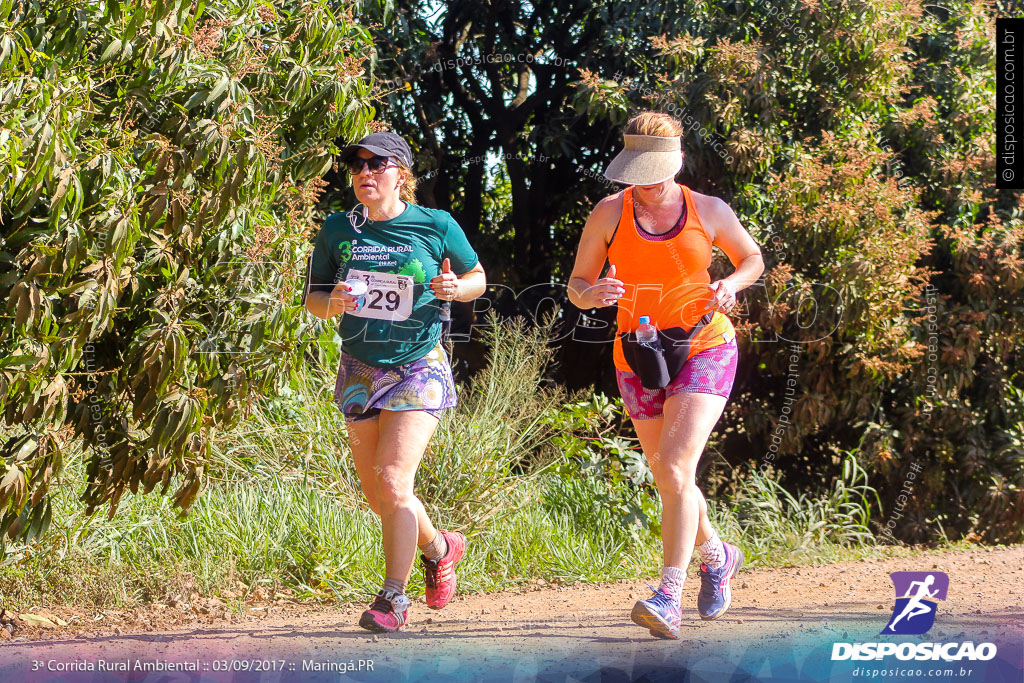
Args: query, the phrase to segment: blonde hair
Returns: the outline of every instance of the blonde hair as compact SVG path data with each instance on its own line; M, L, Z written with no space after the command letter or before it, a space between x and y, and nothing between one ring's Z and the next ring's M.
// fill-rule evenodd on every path
M683 135L683 127L679 120L667 114L650 110L641 112L629 119L624 130L624 134L631 135L641 135L663 137L677 137Z
M409 204L416 204L417 179L410 169L400 163L398 163L406 178L400 188L400 199Z

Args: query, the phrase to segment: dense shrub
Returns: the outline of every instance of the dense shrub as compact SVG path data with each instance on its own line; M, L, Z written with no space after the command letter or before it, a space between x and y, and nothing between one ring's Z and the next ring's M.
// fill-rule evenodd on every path
M790 0L769 3L710 1L691 4L671 32L652 41L649 57L621 77L581 72L576 108L591 119L616 124L631 110L650 107L678 115L687 126L685 183L728 200L762 247L768 267L764 282L744 294L745 309L738 312L743 361L724 424L726 458L762 469L773 464L789 485L813 490L840 473L843 451L852 450L883 498L878 523L895 522L894 537L909 541L966 537L1011 542L1024 539L1024 450L1021 438L1024 314L1019 302L1024 291L1024 192L994 190L994 20L1010 3L949 0L933 3L853 0L829 5ZM923 468L904 493L911 465ZM713 268L719 276L731 270L721 259Z
M6 303L0 334L0 397L6 441L0 478L0 531L37 533L51 515L46 490L62 467L62 453L79 439L89 448L88 485L83 495L89 509L109 502L111 515L124 493L178 483L173 502L187 509L200 488L212 436L233 424L249 394L274 390L301 362L308 337L298 295L315 199L338 137L358 136L372 115L363 65L373 48L367 32L323 0L277 6L253 0L215 0L194 6L190 0L3 2L0 7L0 300Z

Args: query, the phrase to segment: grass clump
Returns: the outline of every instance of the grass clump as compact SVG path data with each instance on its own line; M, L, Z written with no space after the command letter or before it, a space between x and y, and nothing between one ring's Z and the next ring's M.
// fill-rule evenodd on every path
M28 608L30 604L71 603L110 607L165 600L194 591L209 595L237 592L238 582L259 596L285 590L303 599L363 602L384 578L378 521L364 503L348 450L343 418L331 401L333 374L313 367L285 393L254 403L247 421L215 442L216 462L207 489L184 520L166 497L154 495L127 497L113 520L101 515L86 516L79 499L85 485L83 453L68 452L65 479L53 499L53 523L47 533L29 545L13 548L0 571L0 605ZM486 340L491 350L488 367L461 390L459 407L445 416L416 479L418 490L439 525L468 530L472 546L460 570L460 587L469 591L505 588L540 578L564 582L613 580L654 575L660 564L660 505L649 469L625 422L621 402L600 395L573 401L543 380L551 356L547 345L552 323L531 327L521 321L491 321ZM769 476L752 471L712 505L713 522L724 536L740 543L754 566L845 556L870 548L870 487L851 457L842 477L824 497L793 496ZM410 592L422 592L421 575L415 570Z

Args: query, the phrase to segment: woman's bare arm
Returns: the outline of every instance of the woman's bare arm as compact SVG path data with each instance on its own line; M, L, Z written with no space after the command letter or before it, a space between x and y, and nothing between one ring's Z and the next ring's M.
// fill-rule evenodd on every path
M609 240L617 224L622 203L621 193L606 198L599 202L590 215L584 227L578 248L574 267L568 283L568 293L570 301L580 309L588 309L613 305L625 292L622 281L614 278L614 266L605 278L598 279L607 259Z

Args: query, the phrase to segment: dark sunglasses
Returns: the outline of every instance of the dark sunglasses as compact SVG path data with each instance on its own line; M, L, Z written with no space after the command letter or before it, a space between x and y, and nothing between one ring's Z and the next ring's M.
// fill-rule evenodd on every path
M392 166L399 166L396 164L390 164L391 158L389 157L375 155L375 156L366 159L359 157L353 157L345 162L346 168L350 174L355 175L361 173L364 167L368 167L372 174L381 174L388 168Z

